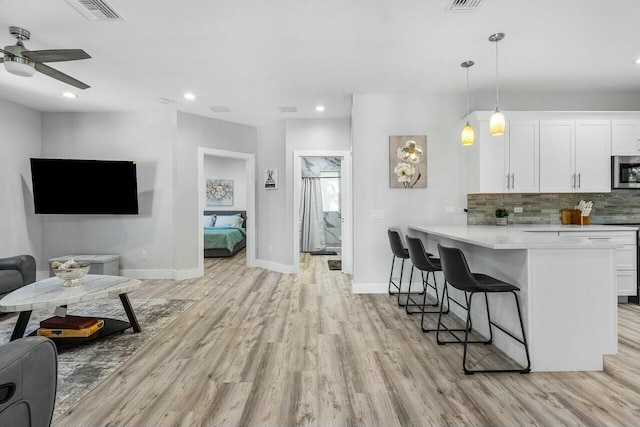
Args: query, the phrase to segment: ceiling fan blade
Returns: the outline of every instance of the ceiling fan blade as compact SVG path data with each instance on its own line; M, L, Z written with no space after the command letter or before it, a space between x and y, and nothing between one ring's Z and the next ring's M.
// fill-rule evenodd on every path
M0 53L1 53L9 55L14 55L14 54L10 52L0 48Z
M26 58L37 63L54 62L69 61L87 59L92 58L83 49L59 49L57 50L22 51L21 55Z
M73 78L68 75L61 72L41 63L35 63L35 69L40 72L48 76L80 89L85 89L90 88L90 86Z

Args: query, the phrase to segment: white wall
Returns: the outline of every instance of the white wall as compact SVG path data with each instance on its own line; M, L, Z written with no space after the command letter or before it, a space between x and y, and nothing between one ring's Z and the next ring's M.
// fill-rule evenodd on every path
M500 109L506 111L510 110L515 111L640 111L640 91L612 92L576 92L564 93L560 92L548 93L511 92L501 89L500 94ZM495 109L495 93L478 93L470 96L470 111L491 111ZM466 113L462 112L461 117Z
M18 105L14 103L0 99L0 156L2 163L0 170L0 257L6 257L27 254L35 256L38 270L46 270L46 265L42 260L42 231L40 218L34 214L30 161L30 157L40 157L41 151L41 113Z
M294 261L293 246L293 159L293 150L322 150L349 151L351 146L351 138L350 119L324 119L317 120L302 119L281 121L259 128L258 161L258 206L259 211L258 226L258 259L286 266L282 271L289 271L293 266ZM260 181L266 168L278 168L279 190L264 190Z
M172 149L176 136L176 113L43 113L42 134L42 157L113 160L136 160L140 215L43 215L43 256L45 260L52 257L70 254L117 254L121 256L120 265L126 274L135 269L134 276L171 277L172 261ZM147 260L141 260L141 251L147 251ZM73 183L69 183L69 188L73 189Z
M202 147L256 154L257 132L255 127L236 124L219 120L178 112L177 117L177 138L173 152L173 192L174 196L173 211L174 254L173 265L176 270L194 270L198 268L198 261L202 256L198 251L198 235L201 231L199 226L199 222L201 214L198 210L198 200L199 194L197 162L198 147Z
M257 259L270 263L278 265L280 270L286 270L286 266L291 265L293 257L287 250L287 242L282 235L287 229L286 210L287 173L285 158L286 136L286 122L282 120L258 128L257 163L257 183L256 187L257 207ZM266 190L263 183L264 170L272 168L278 169L278 189Z
M245 173L246 169L246 160L224 158L208 155L204 157L204 175L205 183L207 179L228 179L233 180L233 198L231 206L207 206L206 194L201 195L204 201L205 210L228 210L232 211L237 210L246 210L247 202L247 178Z
M354 186L353 190L354 222L354 291L375 292L386 291L391 258L387 232L388 227L400 227L405 233L409 224L466 223L466 214L444 214L445 206L466 207L465 178L465 154L460 143L460 114L464 104L460 97L449 95L380 95L354 95L352 116L353 128L353 168ZM427 168L428 189L389 188L389 139L390 135L427 135ZM372 219L372 210L384 210L384 219Z

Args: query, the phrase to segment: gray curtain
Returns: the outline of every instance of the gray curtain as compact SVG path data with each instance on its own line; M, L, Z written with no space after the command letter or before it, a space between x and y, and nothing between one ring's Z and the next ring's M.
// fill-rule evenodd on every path
M308 178L304 177L302 180L302 187L300 209L300 226L301 242L300 246L302 252L312 252L321 251L326 248L324 230L324 217L322 203L322 198L319 178Z

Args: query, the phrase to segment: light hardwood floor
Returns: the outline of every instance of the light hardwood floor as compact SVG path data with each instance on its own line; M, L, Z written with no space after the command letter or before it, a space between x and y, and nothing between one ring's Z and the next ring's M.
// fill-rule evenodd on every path
M55 421L55 426L308 426L392 426L435 425L512 426L532 425L555 426L636 426L640 419L640 306L620 305L619 354L606 357L604 372L507 374L465 376L461 369L461 347L457 345L437 346L434 335L419 332L419 316L407 316L389 295L351 295L348 277L328 269L326 261L334 256L301 256L301 274L287 275L244 267L244 258L207 260L204 278L176 282L165 280L148 281L130 297L198 300L169 327L70 410Z

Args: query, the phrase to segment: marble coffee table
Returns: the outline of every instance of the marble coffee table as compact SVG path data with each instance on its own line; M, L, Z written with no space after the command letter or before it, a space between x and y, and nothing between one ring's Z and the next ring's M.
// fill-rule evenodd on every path
M75 287L63 287L64 280L57 277L52 277L32 283L10 293L0 300L0 312L21 312L11 337L12 341L23 337L33 309L50 308L100 299L119 296L129 321L129 323L113 319L105 319L105 324L101 331L93 334L102 337L121 332L130 327L137 333L142 331L130 303L127 293L136 289L142 284L140 280L119 276L97 275L87 275L80 279L82 285ZM64 341L64 346L78 342L88 341L87 339L69 338ZM54 340L63 344L62 338Z

